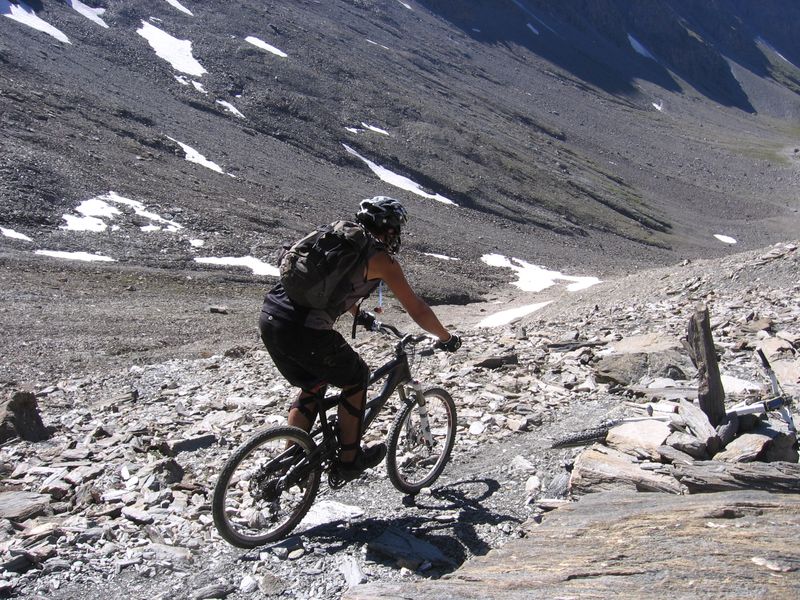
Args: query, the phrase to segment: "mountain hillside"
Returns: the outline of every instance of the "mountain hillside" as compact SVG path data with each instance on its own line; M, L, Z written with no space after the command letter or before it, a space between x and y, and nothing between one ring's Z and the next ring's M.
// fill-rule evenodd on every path
M799 8L791 1L698 3L672 0L633 4L612 0L558 4L533 0L479 1L352 0L226 3L170 0L1 2L0 7L0 185L4 206L0 246L4 253L85 252L134 267L226 271L234 276L270 275L277 245L316 224L352 214L359 199L384 194L401 198L412 211L403 260L432 302L473 302L509 279L507 271L486 265L480 258L493 252L575 275L601 276L727 252L791 238L797 230L800 96ZM239 259L245 266L214 266L194 260Z
M657 517L646 495L575 502L569 483L581 451L550 448L552 439L631 412L649 385L698 388L697 374L679 342L699 303L709 306L722 376L743 390L765 389L752 350L764 347L790 392L800 387L800 311L797 307L800 215L800 8L795 0L647 0L280 0L0 0L0 409L0 596L84 600L98 598L268 598L457 597L502 589L511 597L599 596L640 597L642 588L666 597L696 594L798 597L796 553L777 551L797 539L796 502L731 491L710 510L702 499L659 493ZM275 281L275 249L314 226L353 213L360 199L380 195L400 197L412 213L400 258L413 284L465 343L456 355L416 356L414 375L453 394L458 417L455 449L441 479L415 498L401 496L380 466L338 491L324 484L308 518L286 541L246 553L223 542L213 525L210 504L215 481L234 448L264 424L284 423L290 391L258 339L257 317L264 291ZM362 331L352 343L373 368L390 355L394 341ZM369 442L384 438L398 407L395 397L368 433ZM388 293L382 318L408 331L417 331ZM586 515L606 515L611 504L617 517L585 534ZM640 348L652 341L670 349L618 356L618 345ZM675 465L645 461L654 477ZM692 562L700 573L686 574L686 556L712 559ZM676 543L687 530L698 532L685 545ZM641 543L622 552L617 540ZM336 325L349 336L351 322Z

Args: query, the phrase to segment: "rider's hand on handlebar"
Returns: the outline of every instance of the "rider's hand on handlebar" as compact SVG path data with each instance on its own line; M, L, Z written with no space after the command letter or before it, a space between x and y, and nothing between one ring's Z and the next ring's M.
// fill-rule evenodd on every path
M461 340L460 336L455 335L451 335L449 339L443 342L441 340L434 345L438 349L444 350L448 352L454 352L458 350L461 346Z
M369 331L373 331L377 320L375 315L369 311L360 310L356 318L356 324L362 326Z

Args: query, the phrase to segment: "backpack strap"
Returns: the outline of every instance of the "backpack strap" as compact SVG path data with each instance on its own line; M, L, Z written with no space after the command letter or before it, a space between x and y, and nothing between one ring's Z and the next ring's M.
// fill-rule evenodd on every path
M357 322L359 311L360 313L360 307L364 300L363 298L357 302L355 306L357 310L353 315L353 319L351 335L351 339L355 339L356 337Z

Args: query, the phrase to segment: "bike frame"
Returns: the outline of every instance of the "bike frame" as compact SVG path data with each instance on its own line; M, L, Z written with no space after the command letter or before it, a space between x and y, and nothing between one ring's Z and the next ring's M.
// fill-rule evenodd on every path
M379 393L366 402L362 430L368 429L394 392L397 391L402 403L407 403L409 399L406 393L406 385L412 388L415 398L420 405L421 417L427 421L423 391L420 382L412 378L406 347L407 341L405 337L395 346L395 357L375 370L369 377L367 388L382 379L386 379ZM338 448L338 439L327 416L327 411L336 406L344 399L341 391L340 393L327 395L323 398L317 398L317 406L320 423L310 434L313 439L322 433L322 443L318 444L317 450L309 458L309 462L314 462L319 454L325 457ZM425 336L411 337L412 342L421 341ZM398 334L391 327L385 326L394 333ZM427 438L431 438L426 426Z

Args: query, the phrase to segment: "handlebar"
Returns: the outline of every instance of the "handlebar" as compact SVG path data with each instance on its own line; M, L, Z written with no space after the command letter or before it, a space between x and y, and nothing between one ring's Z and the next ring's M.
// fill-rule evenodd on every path
M399 339L398 346L403 347L414 345L427 340L433 340L428 334L404 334L394 326L376 320L371 330L387 335L391 335ZM434 348L430 347L419 352L419 356L431 356L434 352Z
M436 341L433 337L428 334L405 334L394 326L377 320L374 314L366 311L360 311L354 316L352 332L352 337L355 338L357 325L360 325L371 331L393 336L399 340L396 349L398 353L402 352L407 346L412 346L424 341ZM433 354L435 349L439 349L440 344L435 344L416 353L421 356L429 356Z

